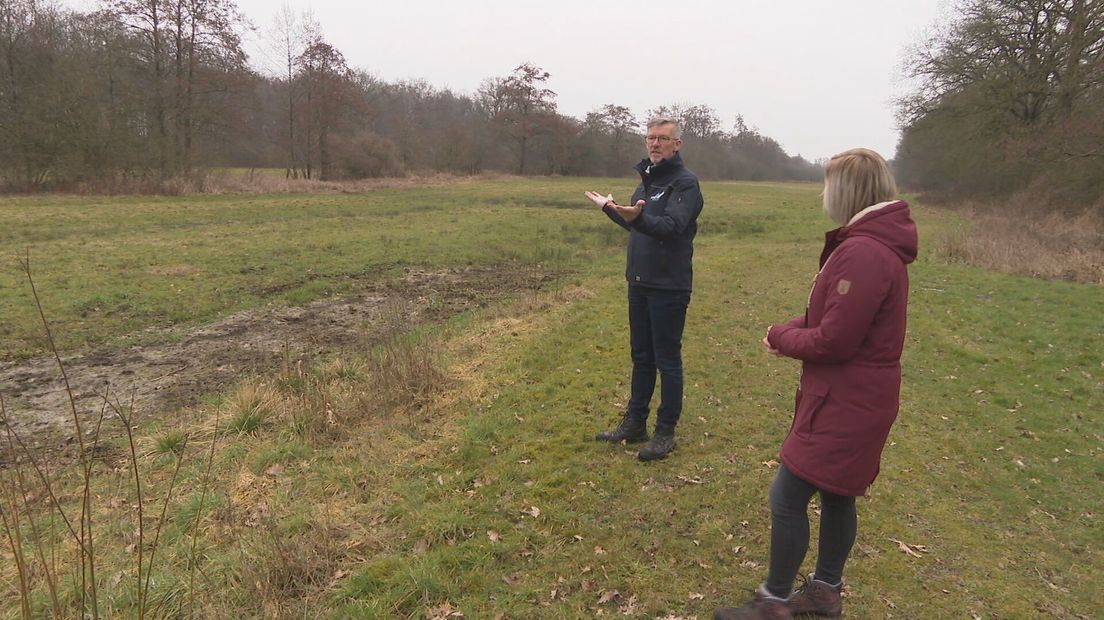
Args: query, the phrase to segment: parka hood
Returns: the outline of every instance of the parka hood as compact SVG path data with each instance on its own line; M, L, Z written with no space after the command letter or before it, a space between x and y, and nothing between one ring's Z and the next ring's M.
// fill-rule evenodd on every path
M881 243L896 253L903 263L910 264L916 259L918 251L918 232L907 202L898 200L869 207L855 215L847 226L841 227L826 233L826 244L821 259L822 266L834 249L847 238L858 236L871 238Z

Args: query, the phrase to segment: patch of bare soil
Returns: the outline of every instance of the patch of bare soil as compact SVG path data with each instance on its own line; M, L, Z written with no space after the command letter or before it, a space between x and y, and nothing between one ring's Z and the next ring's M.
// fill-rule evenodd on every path
M539 289L557 276L553 273L514 266L500 266L488 268L463 268L434 271L408 269L400 280L369 284L362 292L346 298L320 301L301 307L273 307L244 311L195 329L174 343L94 352L65 360L65 366L83 428L89 433L103 408L105 395L128 407L133 403L133 417L164 415L195 404L205 395L218 393L245 376L277 371L287 364L340 352L362 350L417 325L446 318L527 291ZM0 385L11 425L25 440L38 445L73 441L73 416L61 374L53 357L45 356L0 367Z

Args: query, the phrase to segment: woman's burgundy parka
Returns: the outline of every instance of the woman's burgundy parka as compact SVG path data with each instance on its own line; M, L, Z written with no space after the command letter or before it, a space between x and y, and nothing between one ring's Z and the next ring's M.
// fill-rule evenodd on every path
M792 427L782 447L781 458L792 473L826 491L847 496L863 495L879 473L881 453L898 411L901 376L900 360L905 337L909 283L907 267L917 256L918 239L916 226L904 200L871 206L855 216L848 225L827 233L819 272L811 291L806 315L770 328L767 342L780 353L803 362Z

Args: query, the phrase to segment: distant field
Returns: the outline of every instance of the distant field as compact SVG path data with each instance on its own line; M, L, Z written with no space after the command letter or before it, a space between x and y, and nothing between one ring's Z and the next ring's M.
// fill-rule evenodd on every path
M53 322L63 351L128 342L143 328L197 324L235 310L272 302L299 303L348 291L406 265L433 267L497 264L507 262L581 265L582 258L595 252L612 253L621 236L600 215L588 211L581 195L586 181L557 181L461 183L437 188L379 190L367 195L327 194L193 196L181 198L141 197L66 197L0 198L0 314L6 318L0 332L0 362L42 353L45 345L18 260L28 256L48 315ZM623 179L610 186L625 196L633 189Z
M192 440L169 511L150 596L163 604L156 617L447 618L455 610L467 618L708 618L716 605L744 600L765 576L769 536L766 494L790 419L798 364L764 355L758 343L766 326L801 312L828 220L818 211L819 185L708 183L696 253L695 284L684 347L688 386L679 449L665 462L641 465L629 450L594 443L592 434L616 422L628 394L622 232L581 198L591 187L627 197L631 181L590 179L507 180L347 194L201 196L182 198L0 198L0 317L0 361L19 364L46 351L17 259L26 254L64 353L120 349L132 343L158 343L238 310L346 296L412 269L513 265L555 273L554 283L433 326L421 326L384 347L291 365L267 376L254 377L199 406L140 429L149 498L165 493L181 436ZM944 215L918 208L922 257L914 266L902 409L871 497L859 501L860 535L847 571L846 615L855 618L1093 618L1100 613L1094 585L1104 579L1099 488L1104 480L1104 288L1030 279L932 260L927 250L947 225ZM104 615L134 616L132 497L124 448L118 447L106 459L98 486ZM206 451L217 436L211 496L199 531L200 574L191 590L187 570ZM5 545L1 572L0 617L19 617L16 580Z

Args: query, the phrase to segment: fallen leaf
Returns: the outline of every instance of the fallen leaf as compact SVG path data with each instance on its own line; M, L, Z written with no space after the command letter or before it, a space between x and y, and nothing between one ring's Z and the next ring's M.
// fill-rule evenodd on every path
M919 558L924 557L920 554L929 552L928 546L923 545L909 544L893 538L889 538L890 541L896 543L901 551L913 557Z
M695 592L691 592L689 595L689 599L692 600L703 600L704 598L704 594Z
M282 464L274 464L265 470L264 473L269 476L276 477L283 473L285 469Z
M638 603L638 597L634 594L625 602L619 606L618 611L623 615L636 615L636 607Z
M779 466L779 462L773 459L770 460L762 462L762 466L763 465L769 468L773 468Z
M608 591L604 591L600 596L598 600L598 605L607 604L612 601L613 601L621 596L617 590L612 590Z
M500 534L492 530L487 531L487 535L489 539L492 543L498 543L501 539Z
M594 554L597 555L603 555L607 553L605 549L599 546L595 546L594 549Z
M464 613L452 607L451 604L447 602L439 607L427 609L426 614L426 620L446 620L450 618L464 617Z
M535 506L531 506L527 511L522 511L534 518L540 517L541 512L539 508Z

